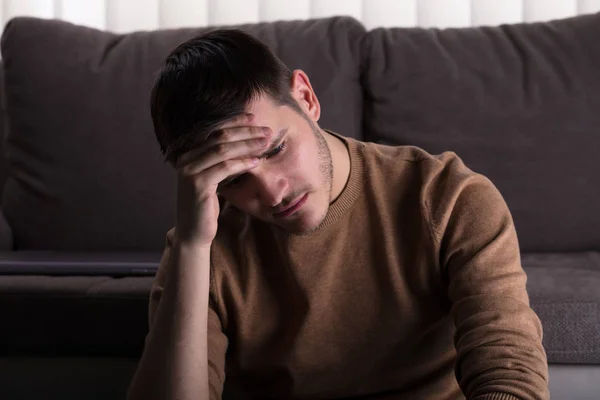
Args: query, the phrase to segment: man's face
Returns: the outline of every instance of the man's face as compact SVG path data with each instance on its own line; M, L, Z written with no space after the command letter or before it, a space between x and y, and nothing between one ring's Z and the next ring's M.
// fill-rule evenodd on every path
M265 151L266 157L261 158L257 167L219 187L219 194L232 205L241 211L256 218L278 226L287 231L297 233L307 233L317 228L325 217L328 211L331 198L333 171L331 155L328 146L310 112L303 115L288 106L279 106L266 97L262 97L251 105L247 111L255 115L253 125L270 127L273 132Z

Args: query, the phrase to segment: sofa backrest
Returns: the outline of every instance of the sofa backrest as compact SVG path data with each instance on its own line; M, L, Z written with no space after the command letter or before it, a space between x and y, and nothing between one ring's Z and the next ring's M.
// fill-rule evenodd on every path
M580 251L600 249L600 90L600 13L549 22L460 29L381 28L368 32L364 50L365 66L363 81L365 92L365 134L368 141L419 146L432 153L454 151L474 170L488 176L502 192L512 212L523 251Z
M238 26L264 39L289 66L307 71L323 105L321 125L346 135L383 143L415 145L433 153L455 151L473 169L490 177L502 192L513 214L523 252L596 250L600 248L600 160L595 153L600 147L600 49L596 42L600 35L600 13L542 23L454 29L380 28L367 33L361 24L349 17ZM148 109L148 96L154 73L170 48L206 29L182 29L117 35L56 21L19 18L9 22L2 39L9 127L6 148L11 175L5 187L2 208L14 232L16 248L55 250L162 250L164 232L174 224L174 173L168 165L164 165L152 130Z
M90 251L163 250L165 232L175 224L175 174L170 165L164 163L153 131L149 110L149 95L155 74L166 55L178 44L211 28L166 30L118 35L53 20L18 18L7 23L2 39L6 100L9 122L7 153L12 172L4 189L2 207L14 235L16 249ZM316 20L279 22L237 26L266 42L291 69L299 68L306 71L324 107L321 120L322 126L357 138L361 134L363 104L360 83L360 46L365 30L359 22L346 16Z
M3 84L3 70L2 63L0 60L0 196L1 196L5 183L9 176L8 165L6 158L5 151L5 147L6 135L7 131L4 126L6 122L5 113L4 89Z

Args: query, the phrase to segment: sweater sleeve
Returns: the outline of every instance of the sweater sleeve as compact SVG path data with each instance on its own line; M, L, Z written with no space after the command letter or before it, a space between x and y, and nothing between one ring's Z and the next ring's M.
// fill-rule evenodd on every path
M207 325L208 353L208 373L210 396L210 400L221 400L225 378L225 356L228 344L228 340L222 329L220 318L217 313L214 306L214 297L211 289L209 300L209 305ZM160 263L160 265L151 288L149 304L149 326L151 331L153 326L157 309L160 303L166 279L166 269L169 265L170 253L172 246L172 241L173 229L167 234L166 245Z
M542 328L540 320L530 307L526 287L526 276L520 262L519 245L511 214L502 196L489 179L466 168L460 159L452 153L441 155L441 166L431 183L428 207L431 213L433 234L452 307L451 312L456 329L454 341L457 352L455 372L459 385L468 400L549 400L547 359L542 343Z

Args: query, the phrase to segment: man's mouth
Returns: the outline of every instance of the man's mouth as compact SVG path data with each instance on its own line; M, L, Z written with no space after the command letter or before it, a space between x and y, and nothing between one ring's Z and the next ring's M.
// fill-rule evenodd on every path
M291 215L297 211L303 206L306 201L308 197L308 193L306 193L296 201L293 202L290 206L279 212L272 214L276 218L283 218L287 217Z

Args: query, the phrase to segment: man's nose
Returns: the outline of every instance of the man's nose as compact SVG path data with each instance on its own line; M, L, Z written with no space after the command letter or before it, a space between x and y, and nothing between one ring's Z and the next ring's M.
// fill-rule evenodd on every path
M283 200L287 191L288 184L286 179L279 174L273 173L262 173L254 176L256 187L256 195L265 206L274 207L280 204Z

